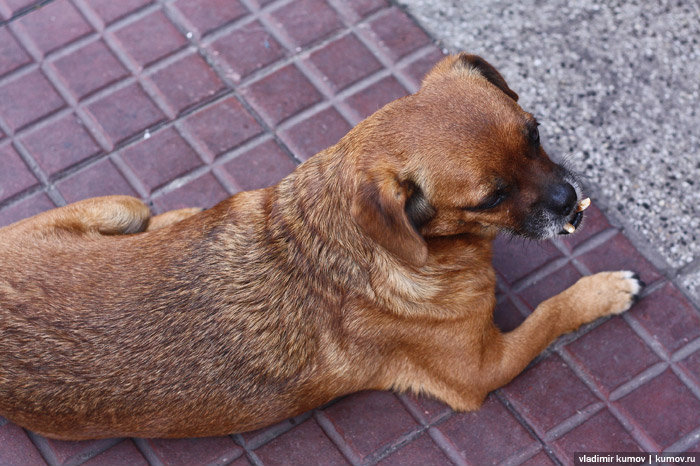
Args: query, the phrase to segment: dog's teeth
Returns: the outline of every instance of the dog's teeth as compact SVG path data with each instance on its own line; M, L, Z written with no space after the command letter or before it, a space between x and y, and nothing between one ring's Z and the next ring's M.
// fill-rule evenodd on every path
M575 231L575 227L570 223L566 223L563 227L563 228L566 232L570 234L574 232Z
M591 202L590 198L585 198L578 203L577 208L577 212L580 212L586 209L590 206Z

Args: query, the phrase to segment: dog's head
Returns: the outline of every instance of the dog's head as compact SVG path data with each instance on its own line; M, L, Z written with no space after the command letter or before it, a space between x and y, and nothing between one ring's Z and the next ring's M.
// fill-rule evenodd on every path
M576 212L581 190L573 174L563 167L551 161L541 146L537 120L517 104L518 95L511 90L499 72L483 59L474 55L460 54L445 58L426 76L419 91L384 107L364 123L363 137L370 135L358 163L361 176L352 204L352 216L363 230L386 249L415 266L425 263L428 254L425 238L468 233L492 238L500 230L536 239L548 238L560 232L567 223L579 224L582 215Z

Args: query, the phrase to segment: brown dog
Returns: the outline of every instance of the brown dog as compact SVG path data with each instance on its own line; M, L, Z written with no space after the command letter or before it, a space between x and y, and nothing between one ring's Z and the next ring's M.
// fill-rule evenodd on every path
M535 238L548 238L582 217L575 212L581 192L572 174L549 160L539 143L536 120L517 105L517 96L494 68L479 57L462 54L444 59L429 73L418 93L392 102L355 127L339 143L310 159L275 187L237 194L206 212L176 211L149 219L149 209L136 198L117 196L89 199L18 222L0 230L0 414L40 434L65 440L116 436L179 437L217 435L253 429L308 410L341 395L364 389L394 389L428 393L458 410L476 410L489 392L510 381L555 338L601 316L619 313L629 308L641 285L631 272L601 273L584 278L560 294L544 302L514 331L502 334L493 323L495 275L491 265L491 242L500 230Z

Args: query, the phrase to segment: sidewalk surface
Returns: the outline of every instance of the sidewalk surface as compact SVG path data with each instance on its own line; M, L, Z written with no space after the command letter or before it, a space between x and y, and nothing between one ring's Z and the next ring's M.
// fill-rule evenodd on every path
M302 161L335 142L356 123L387 102L416 89L422 76L442 55L429 36L402 11L384 0L162 0L49 0L40 7L30 0L0 0L0 181L0 225L55 207L99 194L131 194L147 200L155 213L186 206L210 206L236 192L273 184ZM228 437L178 440L120 439L74 442L48 440L0 418L0 465L176 465L217 464L254 465L368 464L395 465L572 464L574 451L700 451L700 312L685 295L647 260L615 223L596 207L595 193L584 227L574 236L541 243L499 239L494 261L500 280L497 320L506 331L516 326L542 300L564 289L583 275L602 270L634 269L648 285L640 302L626 315L595 323L559 340L511 384L491 394L480 411L459 414L432 400L383 392L361 392L266 429Z

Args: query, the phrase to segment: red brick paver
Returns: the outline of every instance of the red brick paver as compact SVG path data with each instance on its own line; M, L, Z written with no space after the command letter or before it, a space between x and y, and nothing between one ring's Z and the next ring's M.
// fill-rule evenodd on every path
M442 55L430 39L401 9L383 0L0 0L0 131L0 226L85 197L116 193L142 196L157 212L193 205L206 207L236 192L271 185L293 170L297 164L338 140L349 128L387 102L415 90L424 74ZM382 464L572 464L574 451L681 451L697 449L700 432L700 313L597 208L595 199L579 234L542 243L499 238L494 261L500 280L496 322L507 331L517 325L541 302L587 274L606 269L633 268L649 285L641 302L628 314L596 323L557 341L515 381L490 395L481 411L455 414L442 403L419 396L364 391L265 429L226 437L176 440L116 439L64 443L43 438L0 417L0 465L124 465L229 464L237 465Z

